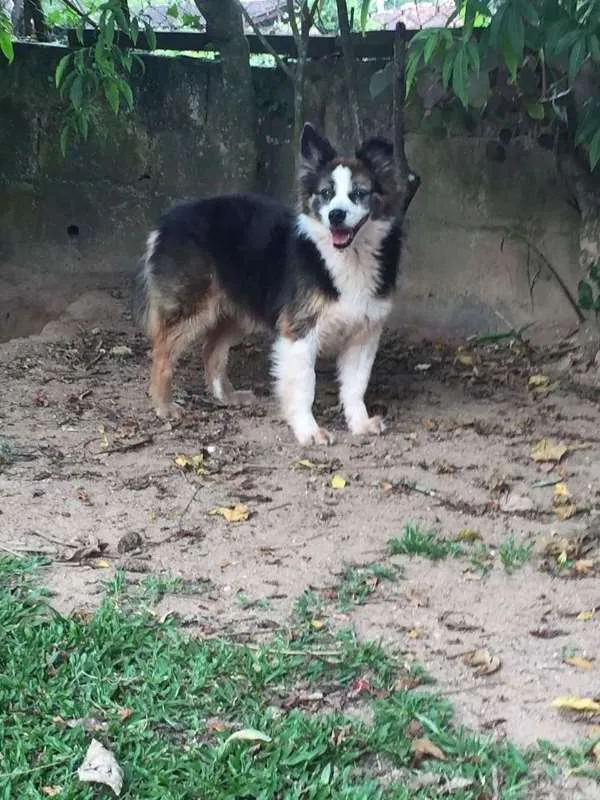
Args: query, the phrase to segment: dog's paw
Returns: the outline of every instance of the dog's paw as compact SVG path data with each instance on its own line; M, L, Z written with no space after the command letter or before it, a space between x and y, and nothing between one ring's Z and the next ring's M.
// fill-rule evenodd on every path
M318 426L317 428L307 433L296 434L299 443L304 446L316 445L321 446L328 446L334 444L335 440L333 435L325 429Z
M160 405L155 408L156 414L159 419L164 420L174 421L176 422L182 419L184 412L183 408L175 403L170 403L168 404Z
M377 436L382 434L385 430L385 425L381 416L373 416L356 425L350 426L351 432L355 435L373 435Z

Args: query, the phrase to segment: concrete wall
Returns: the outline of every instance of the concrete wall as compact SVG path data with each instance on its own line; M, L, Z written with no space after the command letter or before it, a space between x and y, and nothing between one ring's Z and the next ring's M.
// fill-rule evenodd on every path
M219 111L219 66L196 59L148 57L146 75L137 92L137 110L129 119L107 119L108 136L71 150L64 160L59 151L58 106L52 78L54 65L63 52L60 48L20 45L13 66L0 65L0 339L36 332L88 289L115 289L126 293L149 227L174 199L241 187L227 148L227 125ZM569 286L577 285L578 216L564 201L555 178L551 155L524 140L514 141L503 164L488 161L484 139L472 136L437 139L411 133L408 143L410 161L424 181L410 211L403 281L395 320L426 335L483 332L536 320L569 324L575 320L552 276L542 269L524 244L509 239L507 230L526 231L532 242L547 255ZM276 70L255 70L259 124L258 189L289 198L293 182L293 154L290 147L291 87ZM335 141L349 147L349 123L340 68L330 64L315 69L312 119ZM374 106L367 93L369 67L363 76L362 96L371 131L390 133L391 97L382 95Z

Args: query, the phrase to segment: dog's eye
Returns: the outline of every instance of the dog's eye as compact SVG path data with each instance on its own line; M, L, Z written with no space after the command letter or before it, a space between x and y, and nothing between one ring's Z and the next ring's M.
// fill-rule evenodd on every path
M368 197L372 193L367 188L363 187L355 187L349 196L352 202L362 201Z
M333 189L328 186L323 188L319 192L319 196L326 202L330 201L334 195Z

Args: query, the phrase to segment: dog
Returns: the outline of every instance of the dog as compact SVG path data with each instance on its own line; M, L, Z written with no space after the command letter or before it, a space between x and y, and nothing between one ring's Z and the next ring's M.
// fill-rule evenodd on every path
M179 417L182 409L172 402L172 377L177 359L192 342L201 340L205 380L216 401L225 404L252 403L253 393L235 391L227 376L228 350L252 332L268 330L274 333L273 375L283 415L301 445L333 443L333 436L316 422L312 409L315 392L315 364L318 354L336 356L342 409L350 432L357 435L378 435L385 429L381 416L369 416L364 399L384 324L391 311L402 247L402 224L392 146L386 139L375 137L365 140L352 158L339 155L331 144L307 122L301 136L297 210L261 195L243 193L208 197L176 205L163 216L157 229L151 232L137 283L137 315L150 340L152 352L150 395L159 417Z

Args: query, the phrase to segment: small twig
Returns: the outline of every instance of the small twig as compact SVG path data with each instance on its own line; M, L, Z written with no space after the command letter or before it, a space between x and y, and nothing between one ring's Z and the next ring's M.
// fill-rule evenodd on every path
M183 524L183 520L200 491L203 485L198 485L185 507L181 513L178 522L178 532L181 532Z
M42 534L36 531L26 531L26 535L32 535L42 539L49 543L56 544L62 547L70 547L76 549L81 545L77 544L74 544L62 541L53 537Z
M52 767L65 763L73 758L71 754L54 760L46 764L26 769L19 769L12 772L4 773L0 774L0 780L13 780L18 777L21 777L49 769Z
M250 26L257 37L268 52L274 59L277 65L291 81L294 81L294 75L293 71L272 46L266 37L258 27L249 13L239 0L234 0L243 17Z
M102 454L109 454L121 452L125 452L145 446L153 442L153 436L150 434L142 438L114 447L99 451Z
M542 251L525 236L517 231L508 231L507 235L511 238L517 239L522 241L532 250L554 277L562 290L567 300L581 323L585 322L585 316L579 308L572 294L560 275Z
M99 27L91 17L83 11L79 9L76 5L69 0L60 0L60 2L80 17L83 21L88 22L91 26L97 30Z

